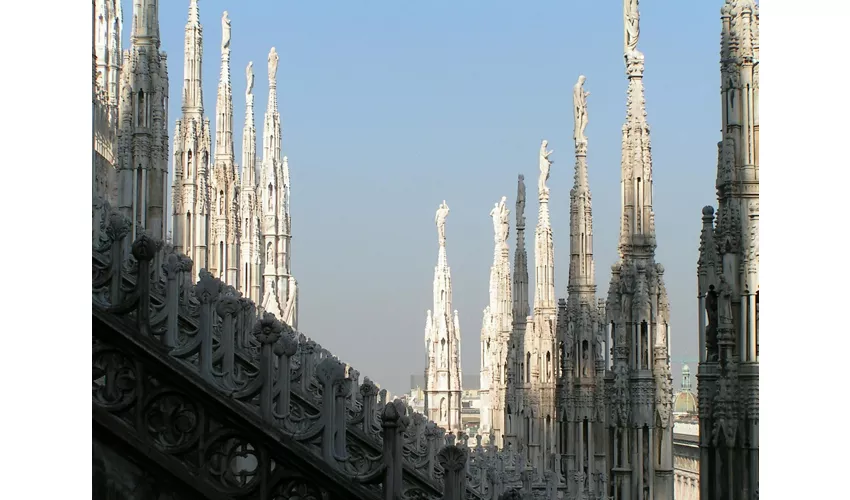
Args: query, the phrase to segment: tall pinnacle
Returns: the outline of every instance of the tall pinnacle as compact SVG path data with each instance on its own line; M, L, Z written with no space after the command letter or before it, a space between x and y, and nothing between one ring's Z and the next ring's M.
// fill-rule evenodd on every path
M646 256L654 254L655 244L654 214L652 208L652 168L650 138L650 130L646 120L646 107L643 83L644 56L637 48L639 29L639 14L637 8L638 0L624 0L625 37L627 42L625 48L625 57L627 73L629 82L627 115L623 128L621 171L621 184L623 196L621 203L622 210L620 240L620 255L635 254Z
M230 71L230 54L231 22L226 11L222 14L221 75L218 90L216 124L216 161L226 158L232 161L234 155L233 136L233 116L232 93Z
M570 194L570 262L568 290L570 297L581 292L595 292L594 262L593 257L593 238L591 196L588 182L586 157L587 153L587 139L584 132L588 120L587 107L587 98L590 92L585 92L583 86L586 77L580 75L574 87L573 93L575 137L575 153L576 157L574 186Z
M256 130L254 121L254 97L252 92L254 80L253 66L253 62L249 62L246 68L247 85L246 96L246 111L245 122L243 130L242 165L242 178L243 190L249 187L253 189L256 185Z
M449 429L460 429L460 416L462 381L460 358L460 330L457 312L452 310L452 291L450 270L447 263L446 250L445 223L450 210L444 200L436 212L435 219L438 234L439 252L438 261L435 271L433 289L433 311L428 311L425 335L428 363L426 367L426 415L439 425Z
M276 86L276 76L278 65L279 57L274 47L272 47L268 56L268 70L269 92L268 102L264 125L263 140L263 159L265 168L275 167L278 166L281 159L281 127L278 109Z
M445 226L447 217L450 211L448 206L444 200L440 206L439 206L435 216L435 223L437 227L438 235L438 243L439 247L438 254L438 269L443 269L447 268L446 245ZM436 301L435 303L435 313L436 311Z
M133 9L133 16L131 36L131 44L136 46L151 45L158 48L160 42L159 37L158 8L158 0L134 0Z
M539 213L535 236L535 291L534 304L535 316L542 309L554 310L557 304L555 295L554 282L554 257L552 231L548 207L549 189L546 185L550 172L552 162L549 157L553 151L547 149L548 141L544 139L541 144L539 156L539 166L540 172L538 184Z
M493 324L495 328L494 334L509 335L511 328L511 314L512 308L509 251L507 242L509 231L509 212L506 205L506 197L502 197L490 212L494 227L494 260L490 276L490 301L489 310L494 319Z
M194 118L201 122L204 113L203 102L202 69L203 47L203 30L200 23L197 0L191 0L188 19L185 30L184 47L184 81L182 101L182 110L185 117ZM135 0L138 2L143 0Z
M521 173L518 177L516 209L516 246L514 259L513 280L513 323L525 323L529 314L529 292L528 288L529 280L527 262L527 252L525 246L525 217L524 213L526 201L526 191L524 177Z

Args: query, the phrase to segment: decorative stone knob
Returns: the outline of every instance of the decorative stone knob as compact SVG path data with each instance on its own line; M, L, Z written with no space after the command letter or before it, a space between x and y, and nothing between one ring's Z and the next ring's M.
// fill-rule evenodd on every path
M141 234L133 244L131 249L133 257L139 262L150 261L155 257L158 245L157 240L145 234Z
M326 388L330 388L335 384L345 379L345 366L337 360L331 357L327 357L319 364L316 370L316 374L318 379Z
M363 382L360 386L360 392L364 399L369 398L375 398L378 393L378 389L376 385L367 376Z
M268 313L264 313L262 318L255 323L252 333L257 340L259 342L264 345L274 344L281 336L282 327L280 323L273 314Z
M281 341L276 344L274 349L275 355L282 356L291 357L297 352L298 344L293 335L285 330L289 327L283 323L284 328L282 329Z
M191 258L185 255L180 255L179 257L182 268L182 272L191 273L193 266L193 262Z
M223 295L216 305L216 310L219 316L223 318L229 315L235 315L240 309L239 299L237 297L230 295Z
M132 225L130 219L118 211L112 211L109 215L108 221L105 227L105 234L113 241L119 241L125 237L130 232Z
M222 285L221 281L215 278L205 269L200 269L198 284L194 285L195 295L201 304L212 304L217 300L220 294Z
M384 427L397 425L400 416L396 407L393 403L387 403L384 408L381 414L381 422Z

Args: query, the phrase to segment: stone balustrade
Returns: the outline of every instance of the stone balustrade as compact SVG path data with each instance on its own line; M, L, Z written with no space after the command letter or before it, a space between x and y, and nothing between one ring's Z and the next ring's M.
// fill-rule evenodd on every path
M114 211L101 215L100 239L93 250L93 308L134 321L139 336L155 340L167 354L193 370L211 389L225 395L260 417L264 425L274 426L301 443L308 445L321 459L352 480L375 490L386 500L406 498L485 499L514 498L555 498L567 487L560 473L539 474L526 463L523 450L496 450L492 434L489 446L481 446L482 436L476 436L476 446L469 446L468 435L447 433L401 400L387 401L387 393L366 377L360 383L359 372L306 336L297 332L270 314L259 312L252 302L202 269L197 283L192 283L192 260L144 234L129 245L130 220Z

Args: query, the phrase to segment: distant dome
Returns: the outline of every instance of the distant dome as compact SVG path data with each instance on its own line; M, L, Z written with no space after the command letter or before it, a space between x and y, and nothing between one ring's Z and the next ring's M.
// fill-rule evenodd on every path
M698 408L696 396L692 392L684 390L676 394L674 404L674 413L697 414L698 412Z

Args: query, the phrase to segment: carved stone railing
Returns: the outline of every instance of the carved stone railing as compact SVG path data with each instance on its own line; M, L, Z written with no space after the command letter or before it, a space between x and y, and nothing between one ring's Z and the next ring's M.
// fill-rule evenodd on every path
M386 498L439 498L444 488L443 471L438 452L446 445L453 446L455 439L398 400L387 405L385 389L380 391L368 378L358 385L359 373L306 336L300 335L268 313L258 318L255 304L201 269L199 282L192 284L192 262L144 234L128 246L129 220L117 212L103 215L100 241L93 253L93 312L116 316L134 324L133 336L160 344L162 353L189 370L211 390L257 416L262 424L282 432L308 449L343 476ZM465 498L483 498L474 479L467 488L464 481ZM472 459L464 469L478 470ZM457 494L458 483L445 486Z

